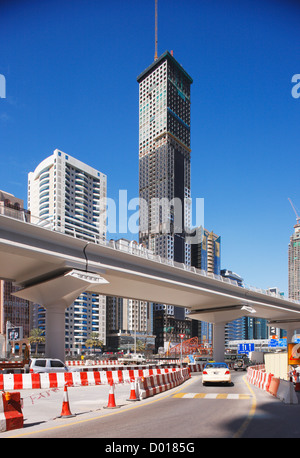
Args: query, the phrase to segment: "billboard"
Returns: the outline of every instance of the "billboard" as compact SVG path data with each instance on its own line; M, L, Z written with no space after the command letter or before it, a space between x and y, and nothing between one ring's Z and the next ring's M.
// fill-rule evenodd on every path
M7 339L10 341L15 341L23 339L23 327L21 326L17 327L9 327L7 330Z

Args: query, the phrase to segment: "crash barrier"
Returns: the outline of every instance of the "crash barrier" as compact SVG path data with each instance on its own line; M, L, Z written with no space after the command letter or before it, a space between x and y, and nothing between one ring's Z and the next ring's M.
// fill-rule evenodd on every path
M144 377L172 373L181 369L175 368L140 369L106 370L86 372L73 372L29 374L0 374L0 390L43 389L64 387L65 383L69 386L86 386L91 385L110 384L112 380L115 383L120 383L129 382L139 377Z
M108 371L125 370L141 370L162 369L176 369L186 367L189 367L191 372L200 372L202 371L205 364L182 364L182 367L179 365L165 364L160 366L154 365L133 365L117 366L106 368L108 367L101 367L100 371L110 370ZM95 371L100 370L96 367L81 367L81 368L77 370L84 371Z
M117 361L119 360L112 360L106 359L108 360L70 360L66 361L66 365L69 366L73 366L100 365L116 365L121 364Z
M270 394L288 404L298 404L298 399L294 387L293 383L291 381L287 381L274 376L274 374L265 372L265 365L254 366L248 367L247 372L247 378L248 382L270 393Z
M178 386L191 377L190 372L188 368L182 368L170 373L162 374L154 376L148 376L137 379L137 389L139 398L142 399L146 398Z
M126 365L119 363L118 360L77 360L73 361L66 361L66 365L71 367L72 366L77 366L84 367L104 365L105 366L113 366L126 367ZM190 363L183 362L182 365L190 367L192 372L198 372L203 370L203 367L208 363L205 361L202 362ZM160 360L159 363L160 364L151 362L147 363L153 366L162 365L176 365L176 367L181 364L181 360ZM233 368L235 362L229 362L228 364L229 368Z
M266 391L269 391L270 384L272 377L273 379L273 374L267 373L265 371L264 365L260 365L258 366L254 366L248 367L247 372L247 378L249 382L250 383Z
M23 427L23 415L21 405L21 400L19 392L7 392L1 393L0 408L0 432L8 431L11 430L21 428Z
M124 365L117 360L112 360L106 359L108 360L67 360L66 363L67 366L80 366L109 365L113 365L111 366L118 365L122 366ZM180 364L180 360L161 360L160 359L159 364ZM153 360L150 361L153 363Z
M158 365L160 366L154 365L120 365L122 366L118 366L102 367L100 368L92 366L92 367L85 366L83 367L79 367L78 371L97 371L99 370L104 371L109 370L107 371L125 370L134 369L138 370L159 369L166 368L173 369L178 368L178 365ZM187 367L187 364L185 364L184 367Z
M190 363L192 364L188 364L188 368L189 368L191 372L202 372L204 367L207 364L205 363Z

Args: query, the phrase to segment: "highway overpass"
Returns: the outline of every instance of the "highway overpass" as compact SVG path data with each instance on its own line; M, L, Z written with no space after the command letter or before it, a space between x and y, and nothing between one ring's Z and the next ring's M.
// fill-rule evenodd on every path
M92 243L19 220L0 215L0 278L10 280L22 288L16 295L44 306L46 310L46 356L64 358L64 311L83 291L173 305L188 308L191 318L210 322L214 324L214 359L223 359L224 351L224 327L227 322L248 315L267 319L269 324L288 330L288 341L293 331L300 327L300 303L253 288L249 289L238 286L222 277L211 275L193 268L149 254L147 258L117 249L114 242Z

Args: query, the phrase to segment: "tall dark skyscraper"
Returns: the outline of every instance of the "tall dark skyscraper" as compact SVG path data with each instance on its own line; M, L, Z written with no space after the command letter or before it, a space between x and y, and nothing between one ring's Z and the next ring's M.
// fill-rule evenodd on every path
M159 57L144 71L137 78L139 85L139 195L147 205L140 206L140 242L144 243L156 254L169 259L190 264L190 246L185 241L186 229L190 223L190 211L188 202L190 197L190 87L192 83L192 79L170 52L166 51Z
M137 78L139 85L139 186L140 208L140 243L144 244L156 254L164 258L191 265L191 246L186 240L186 232L190 227L190 157L191 153L190 126L190 87L192 83L192 79L170 52L166 51L149 66ZM156 348L166 345L169 340L176 342L180 341L179 333L184 333L187 337L191 337L191 320L186 320L184 308L154 304L154 333L156 337Z

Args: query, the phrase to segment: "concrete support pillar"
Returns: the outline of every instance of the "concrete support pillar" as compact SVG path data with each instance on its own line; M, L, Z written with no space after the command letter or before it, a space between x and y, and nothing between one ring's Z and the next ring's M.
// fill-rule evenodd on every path
M65 359L65 306L62 304L56 304L58 305L47 307L46 310L46 337L45 356L48 358L56 358L61 359L64 363Z
M213 326L213 357L214 361L219 362L224 362L225 344L225 322L221 322L219 323L214 323Z
M286 329L287 333L287 343L292 343L292 338L294 334L295 330L294 328L288 328Z

